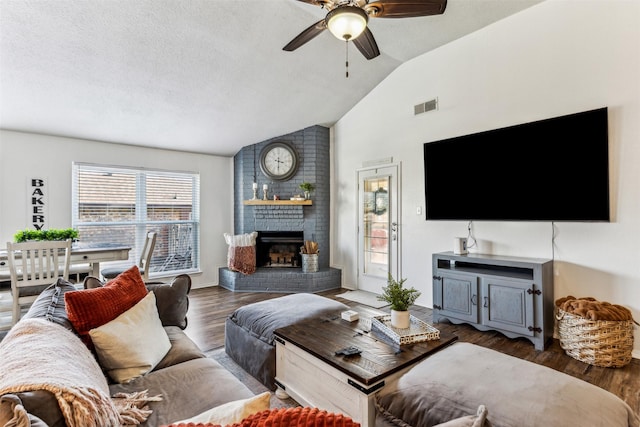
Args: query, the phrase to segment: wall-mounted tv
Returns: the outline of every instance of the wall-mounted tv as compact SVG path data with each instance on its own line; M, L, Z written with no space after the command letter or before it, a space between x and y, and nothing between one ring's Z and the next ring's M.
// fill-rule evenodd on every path
M608 116L607 107L428 143L424 143L424 171L427 220L545 221L610 221L608 142Z

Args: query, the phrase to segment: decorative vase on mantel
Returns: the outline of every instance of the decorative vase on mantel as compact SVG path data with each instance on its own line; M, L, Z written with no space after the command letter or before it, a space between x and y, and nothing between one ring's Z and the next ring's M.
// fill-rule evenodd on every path
M305 200L310 200L310 193L315 189L314 185L310 183L305 181L300 184L299 187L304 193Z
M391 310L391 326L400 329L406 329L410 327L410 318L409 307L414 304L417 299L422 293L413 287L409 288L402 287L407 278L396 281L389 272L388 277L387 286L382 288L383 293L377 297L378 300L388 302Z

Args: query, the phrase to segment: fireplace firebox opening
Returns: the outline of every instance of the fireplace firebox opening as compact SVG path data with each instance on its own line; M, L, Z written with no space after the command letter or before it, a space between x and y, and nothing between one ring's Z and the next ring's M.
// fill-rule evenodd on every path
M258 236L256 242L256 263L257 267L277 268L301 268L301 261L300 248L304 243L303 231L258 231Z

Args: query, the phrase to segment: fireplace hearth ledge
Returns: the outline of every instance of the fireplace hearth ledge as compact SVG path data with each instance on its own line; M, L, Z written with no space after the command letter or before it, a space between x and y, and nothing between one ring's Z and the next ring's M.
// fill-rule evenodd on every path
M321 268L318 272L310 273L303 273L299 268L258 268L254 274L248 275L232 271L223 266L219 271L219 285L224 288L236 292L260 292L283 293L314 293L341 287L341 270L334 268Z

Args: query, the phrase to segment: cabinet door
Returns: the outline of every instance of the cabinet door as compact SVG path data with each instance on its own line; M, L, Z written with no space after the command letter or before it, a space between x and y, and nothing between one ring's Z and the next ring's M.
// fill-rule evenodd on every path
M478 277L472 276L446 273L438 277L438 280L434 280L434 286L438 286L441 304L440 315L454 318L474 323L479 323L478 306Z
M530 281L508 280L492 278L481 278L482 292L482 323L492 328L513 332L527 336L534 336L534 305L533 294L534 286Z

